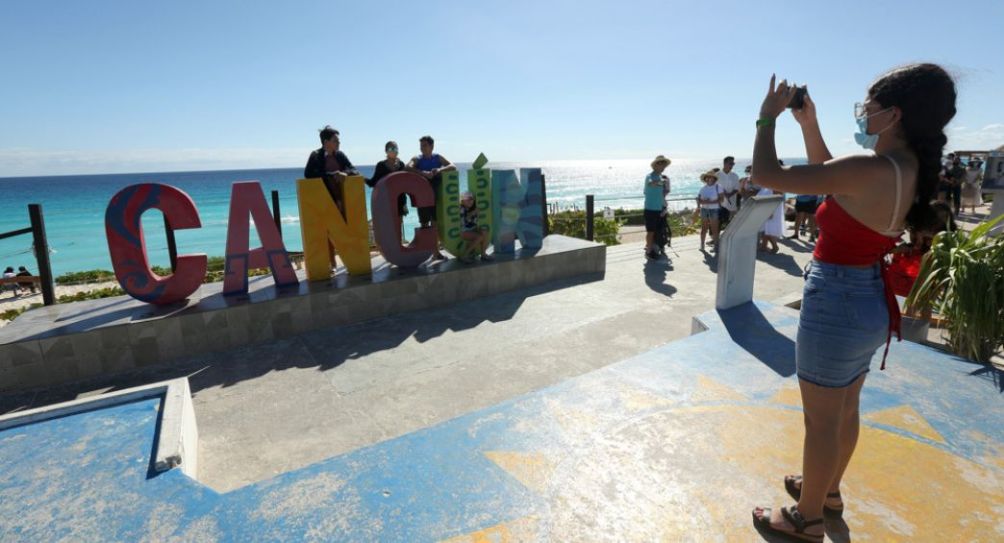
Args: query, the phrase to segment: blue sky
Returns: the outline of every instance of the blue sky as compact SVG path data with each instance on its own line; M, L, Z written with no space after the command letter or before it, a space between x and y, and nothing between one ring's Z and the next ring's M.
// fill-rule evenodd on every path
M802 1L714 2L641 1L371 2L52 2L5 2L0 23L0 176L298 166L318 143L316 130L328 122L341 129L344 149L356 163L376 162L387 139L397 139L406 153L416 152L419 135L434 134L439 152L456 161L470 161L482 150L495 161L644 158L660 153L682 158L749 156L759 104L771 73L808 84L817 103L824 134L835 153L854 152L852 107L875 76L894 66L915 61L938 61L957 76L960 93L957 117L950 126L951 148L1004 145L1004 67L992 25L1004 20L1004 2L806 2ZM798 127L788 116L779 129L779 151L789 157L803 154Z

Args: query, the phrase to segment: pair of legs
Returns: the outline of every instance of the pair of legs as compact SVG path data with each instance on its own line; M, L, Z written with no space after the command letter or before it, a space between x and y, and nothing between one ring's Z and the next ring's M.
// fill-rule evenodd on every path
M950 198L952 201L952 205L955 216L958 216L961 206L961 185L955 186L943 185L939 187L938 198L936 199L940 202L947 202Z
M431 227L436 235L436 245L432 257L433 260L445 260L446 258L440 250L440 241L438 229L436 225L435 217L436 207L427 207L425 208L419 208L419 223L421 227Z
M702 209L702 223L700 236L701 248L705 247L707 234L710 230L713 245L717 246L719 241L719 221L717 216L710 217ZM712 212L716 210L708 210Z
M662 219L661 215L662 211L646 209L643 211L646 229L646 238L645 253L650 257L657 256L658 253L655 242L657 233L661 225Z
M848 386L839 388L819 386L801 379L799 383L804 412L805 434L803 445L803 461L801 495L797 507L798 511L808 520L820 518L823 513L823 507L838 508L843 505L838 498L827 498L827 494L839 492L842 478L853 454L858 440L860 423L859 408L860 392L866 377L863 373ZM778 529L789 531L793 528L782 516L779 509L772 509L770 521L772 526ZM823 534L823 525L807 527L806 534ZM753 513L758 516L764 513L763 508L757 508Z
M779 247L777 241L777 237L763 233L761 233L760 238L759 250L764 252L768 252L768 246L768 242L771 246L769 253L770 252L775 254L779 252Z
M803 228L809 233L810 239L814 239L817 234L817 229L813 212L805 211L799 211L796 215L793 234L789 237L792 239L798 239Z
M487 232L483 231L463 231L460 236L465 240L466 244L464 258L473 257L475 253L480 253L483 260L488 258L487 252L488 238Z

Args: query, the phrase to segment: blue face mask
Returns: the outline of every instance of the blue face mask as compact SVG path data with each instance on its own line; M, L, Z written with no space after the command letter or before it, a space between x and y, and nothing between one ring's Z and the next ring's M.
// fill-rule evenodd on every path
M874 150L879 139L880 134L892 126L891 124L874 134L867 133L868 127L868 121L869 117L880 114L892 108L888 108L870 115L860 116L856 118L858 126L858 132L854 134L855 141L864 148L870 150Z

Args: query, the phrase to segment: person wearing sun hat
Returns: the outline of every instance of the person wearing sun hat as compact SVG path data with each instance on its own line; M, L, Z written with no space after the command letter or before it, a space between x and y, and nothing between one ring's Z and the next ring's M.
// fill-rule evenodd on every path
M665 191L667 184L662 172L671 164L671 160L663 155L658 155L651 163L652 172L646 176L643 190L644 196L644 215L646 230L646 244L645 248L646 256L653 259L658 258L659 254L654 248L655 236L660 224L665 203Z
M725 196L717 183L718 179L717 173L713 170L703 173L700 178L706 185L699 190L697 201L702 222L700 236L700 249L704 251L706 236L710 229L712 238L713 250L717 250L719 234L719 211Z

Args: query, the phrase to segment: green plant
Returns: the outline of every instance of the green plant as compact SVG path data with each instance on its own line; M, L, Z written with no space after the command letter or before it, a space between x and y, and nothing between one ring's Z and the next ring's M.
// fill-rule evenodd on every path
M62 274L54 279L56 285L68 285L84 283L109 281L115 279L113 271L98 269L85 271L73 272L69 272Z
M105 298L124 295L125 291L121 288L117 287L111 287L79 292L74 294L58 296L57 303L67 303L88 300Z
M924 258L916 282L905 304L911 308L933 308L945 318L949 345L956 354L976 361L987 362L1004 343L1004 236L988 236L989 231L1004 218L999 217L992 221L982 223L968 233L960 230L942 232L935 237L930 251Z
M586 217L584 211L564 211L548 216L549 232L584 239L586 238ZM617 219L605 219L600 215L594 215L594 240L609 245L618 245L619 241L617 236L622 222Z
M39 307L42 307L42 304L34 303L30 305L23 307L6 310L0 313L0 320L5 320L9 321L13 320L17 317L24 313L25 311Z

